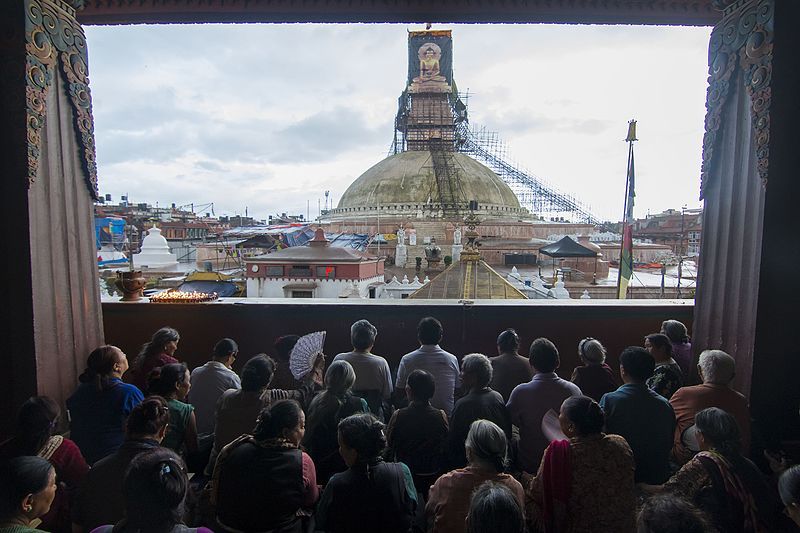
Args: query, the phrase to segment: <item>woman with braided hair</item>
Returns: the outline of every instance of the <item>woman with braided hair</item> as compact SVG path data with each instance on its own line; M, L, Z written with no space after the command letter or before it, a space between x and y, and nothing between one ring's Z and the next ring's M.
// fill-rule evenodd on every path
M124 479L124 491L126 506L125 518L115 525L105 525L94 529L93 533L214 533L205 527L191 528L183 523L185 499L189 482L183 460L171 450L164 448L157 448L135 456Z
M332 476L326 487L317 510L316 525L318 530L330 533L369 533L379 531L386 533L406 533L411 526L417 505L416 493L410 471L405 464L384 462L380 456L386 446L384 425L370 413L352 415L340 421L338 425L339 451L348 469Z
M430 490L426 511L429 526L428 530L434 533L464 533L473 490L486 481L493 481L507 486L514 494L520 506L524 506L524 492L521 484L508 474L503 472L507 465L507 439L503 430L493 422L481 419L471 423L465 444L468 466L450 472L441 476Z
M212 482L212 504L216 505L218 523L227 531L255 531L277 533L298 533L303 530L302 510L311 508L317 500L318 494L315 466L309 455L298 448L305 431L305 416L297 401L281 399L262 411L258 419L253 435L243 435L225 447L216 460Z
M93 465L80 489L72 507L73 531L88 532L105 524L114 524L125 517L124 476L134 458L141 454L158 449L166 433L170 417L170 411L166 400L159 396L149 396L134 408L127 419L126 432L126 441L115 453L104 458Z
M302 443L312 457L317 468L318 478L321 484L325 484L333 474L345 470L346 466L339 453L337 438L337 430L339 422L346 417L360 412L365 413L370 412L366 400L353 394L352 390L356 377L355 371L348 361L339 360L331 363L325 374L325 390L314 397L308 408L307 430Z

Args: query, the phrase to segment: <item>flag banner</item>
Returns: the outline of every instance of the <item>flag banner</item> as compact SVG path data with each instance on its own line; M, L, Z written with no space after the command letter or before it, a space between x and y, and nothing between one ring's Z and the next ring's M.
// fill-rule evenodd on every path
M619 290L618 299L626 299L627 290L633 273L632 234L632 225L625 223L623 231L622 250L620 264Z
M629 144L629 165L627 171L626 186L627 196L625 202L625 211L623 223L623 234L619 268L618 299L625 299L627 295L627 290L633 274L633 240L632 235L633 215L633 211L635 196L635 172L633 142L637 140L635 132L636 121L630 121L628 136L626 140Z

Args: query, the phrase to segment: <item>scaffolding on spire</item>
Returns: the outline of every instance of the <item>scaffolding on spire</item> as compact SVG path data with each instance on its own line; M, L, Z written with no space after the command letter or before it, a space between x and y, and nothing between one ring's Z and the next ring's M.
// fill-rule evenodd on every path
M405 151L429 151L435 176L430 186L429 197L431 201L436 200L445 215L458 215L465 210L468 202L460 185L459 170L453 159L453 152L465 153L491 169L508 185L518 198L521 205L542 218L559 221L597 223L598 219L589 208L573 196L559 191L553 186L510 160L506 145L495 132L470 126L468 115L469 93L459 94L452 72L452 36L449 30L409 32L409 61L408 83L398 100L398 111L395 119L394 136L389 155L397 154Z

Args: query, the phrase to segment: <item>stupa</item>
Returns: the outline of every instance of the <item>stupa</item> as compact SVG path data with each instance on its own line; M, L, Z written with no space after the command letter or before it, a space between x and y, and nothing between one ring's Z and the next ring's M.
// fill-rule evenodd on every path
M154 227L148 230L147 234L143 240L140 253L134 254L133 259L136 268L163 271L176 271L178 265L177 256L171 252L166 239L161 234L161 229Z
M335 207L320 216L320 223L330 232L364 232L383 235L385 240L380 252L393 258L396 266L409 268L414 266L416 259L426 257L425 248L434 240L440 245L443 259L448 256L457 262L462 249L461 236L465 232L464 217L469 214L480 216L482 236L486 245L492 246L493 252L484 258L492 264L503 264L507 254L535 253L534 247L546 242L538 239L558 231L553 223L549 227L523 207L511 187L491 169L460 149L464 142L464 127L467 123L467 108L460 98L453 77L453 46L451 30L425 30L408 32L408 78L399 100L393 154L374 165L350 184Z

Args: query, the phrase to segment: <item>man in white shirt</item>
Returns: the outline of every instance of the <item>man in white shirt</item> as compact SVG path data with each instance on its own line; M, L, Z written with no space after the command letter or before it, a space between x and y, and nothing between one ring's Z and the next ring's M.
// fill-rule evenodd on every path
M419 369L428 372L435 378L435 392L431 402L434 407L444 410L449 417L453 409L455 391L460 385L460 371L457 358L452 354L440 348L439 344L443 335L443 329L441 323L433 317L425 317L418 323L418 340L420 344L420 348L403 356L399 364L396 385L398 393L405 390L408 375L415 370Z
M351 327L351 341L354 351L337 354L333 361L344 360L351 364L356 374L356 378L353 387L354 394L365 399L369 405L371 412L381 419L383 414L382 403L390 398L393 390L390 371L387 361L383 357L371 353L377 334L377 329L369 321L362 319L354 323Z
M214 433L216 402L227 389L241 389L240 377L230 369L238 353L238 344L230 338L224 338L215 345L211 360L204 365L193 370L191 374L191 388L189 394L189 403L194 405L198 436L203 437Z

